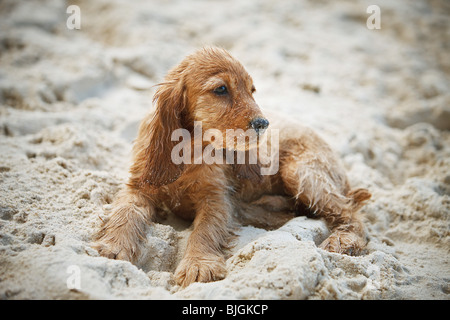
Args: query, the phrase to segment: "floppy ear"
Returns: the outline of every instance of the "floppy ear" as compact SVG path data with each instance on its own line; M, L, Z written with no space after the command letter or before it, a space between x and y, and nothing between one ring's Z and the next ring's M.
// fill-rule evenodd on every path
M178 179L181 175L184 168L184 164L174 164L171 158L171 152L177 141L171 141L172 132L177 129L183 128L186 116L186 109L187 99L183 83L180 78L176 79L172 79L160 84L153 100L156 106L155 113L142 121L134 148L135 161L131 169L132 177L131 181L137 183L141 186L146 185L158 187L168 184Z

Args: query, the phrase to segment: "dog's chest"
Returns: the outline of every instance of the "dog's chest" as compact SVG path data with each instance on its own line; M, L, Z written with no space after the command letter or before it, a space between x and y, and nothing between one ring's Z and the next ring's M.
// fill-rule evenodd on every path
M187 220L191 220L195 218L195 206L194 202L187 192L181 188L168 187L164 187L158 196L159 200L158 207L161 211L173 213L182 218Z

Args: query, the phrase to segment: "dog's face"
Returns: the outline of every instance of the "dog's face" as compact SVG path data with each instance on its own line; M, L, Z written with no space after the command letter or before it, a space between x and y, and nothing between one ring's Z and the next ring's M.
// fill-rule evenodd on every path
M185 73L185 89L187 93L188 108L193 120L201 122L203 131L215 129L215 137L221 132L222 140L219 144L214 138L213 145L218 148L223 147L236 150L248 150L256 140L255 138L263 134L269 123L263 115L253 96L256 89L252 79L241 64L224 50L218 49L205 49L190 57L188 69L192 71ZM249 139L245 143L245 136Z

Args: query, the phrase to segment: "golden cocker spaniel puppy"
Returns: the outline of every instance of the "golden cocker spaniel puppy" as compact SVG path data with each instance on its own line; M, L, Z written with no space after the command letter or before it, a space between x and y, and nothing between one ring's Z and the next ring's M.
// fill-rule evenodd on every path
M111 215L96 236L95 246L102 256L135 262L146 242L145 228L159 211L168 209L182 218L193 220L193 230L189 238L184 256L177 268L175 276L180 285L186 286L195 281L206 282L225 278L226 272L223 251L230 239L232 221L234 216L243 223L251 223L268 228L277 226L294 215L286 212L305 213L310 216L322 218L328 223L331 234L319 247L337 253L356 254L366 245L365 231L357 212L370 195L367 189L350 189L346 175L336 156L325 142L309 128L282 120L279 124L273 119L268 120L262 113L253 96L255 89L252 79L243 66L225 50L217 48L204 48L185 58L180 64L170 71L154 96L156 111L143 119L133 149L133 161L128 182L115 198ZM268 143L272 152L269 156L273 170L259 158L251 160L249 154L263 143ZM245 141L230 140L226 133L235 132L252 132ZM182 137L187 140L182 146L179 142ZM200 158L206 153L210 155L210 159Z

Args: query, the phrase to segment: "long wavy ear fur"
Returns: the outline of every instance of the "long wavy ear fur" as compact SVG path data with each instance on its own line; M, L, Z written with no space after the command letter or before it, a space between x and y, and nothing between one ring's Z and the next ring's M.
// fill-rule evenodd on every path
M175 71L167 76L165 83L160 84L153 100L156 107L153 116L149 115L143 120L139 129L138 137L133 148L135 159L130 171L132 175L131 183L142 187L143 185L158 187L169 184L180 177L184 168L183 164L178 165L174 163L171 158L171 151L177 142L171 141L172 132L177 129L185 127L187 99L184 85L181 77L175 75Z

